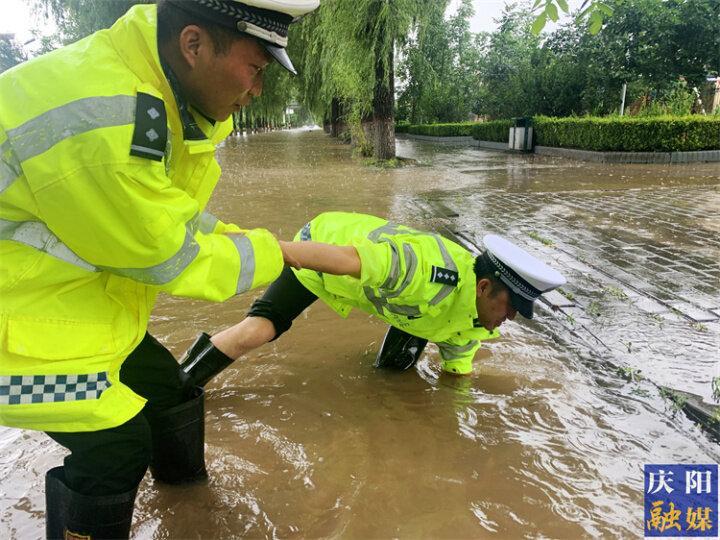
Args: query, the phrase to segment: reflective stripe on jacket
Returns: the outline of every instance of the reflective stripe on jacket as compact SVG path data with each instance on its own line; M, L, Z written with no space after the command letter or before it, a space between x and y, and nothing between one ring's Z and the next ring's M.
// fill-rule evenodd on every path
M231 121L212 123L195 113L195 136L184 140L184 127L178 105L160 64L156 42L156 8L152 5L135 6L110 29L101 31L74 44L22 64L0 75L0 344L0 424L49 431L91 431L117 426L137 414L146 402L118 380L121 363L143 338L157 293L162 290L177 295L220 301L275 279L284 265L276 239L265 229L242 230L203 212L221 172L214 157L215 147L231 130ZM137 120L142 113L156 120L164 107L167 118L167 143L164 149L142 148L145 157L130 154ZM159 106L140 110L140 94ZM148 141L155 141L159 134L147 131Z
M362 265L361 278L321 274L307 270L295 271L300 282L345 318L354 307L380 318L395 327L438 344L443 361L443 369L455 373L469 373L472 369L472 360L482 341L499 336L498 331L489 332L485 328L473 326L477 317L476 300L476 281L474 271L474 256L459 245L436 234L421 232L373 216L339 212L329 212L318 215L296 235L296 240L311 240L338 245L354 245L359 253ZM452 277L445 283L435 277L440 270Z

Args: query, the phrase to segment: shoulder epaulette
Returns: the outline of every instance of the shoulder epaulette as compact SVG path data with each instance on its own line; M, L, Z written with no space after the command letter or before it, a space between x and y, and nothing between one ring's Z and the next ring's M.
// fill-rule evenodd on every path
M458 286L459 275L457 271L452 270L445 268L437 266L432 266L432 272L430 278L430 282L453 286Z
M137 92L135 124L130 153L132 155L162 162L165 154L167 139L167 120L164 102L160 99L149 94Z

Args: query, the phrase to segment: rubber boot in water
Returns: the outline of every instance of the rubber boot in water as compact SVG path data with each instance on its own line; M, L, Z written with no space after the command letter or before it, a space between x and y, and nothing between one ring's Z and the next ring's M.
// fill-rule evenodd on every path
M83 495L72 490L67 486L63 467L56 467L46 472L45 483L46 505L46 537L53 540L58 539L68 540L75 539L128 539L130 530L137 488L127 492L115 495L93 496Z
M232 363L234 360L223 353L213 345L208 334L202 333L195 342L180 360L180 367L190 378L193 384L197 386L203 386L219 373Z
M403 371L412 367L419 358L427 343L427 340L417 337L391 326L386 334L375 362L375 367Z
M152 454L150 469L155 479L161 482L172 484L180 484L196 482L207 478L204 455L204 390L200 387L194 387L189 401L160 413L148 417L151 426L152 442Z

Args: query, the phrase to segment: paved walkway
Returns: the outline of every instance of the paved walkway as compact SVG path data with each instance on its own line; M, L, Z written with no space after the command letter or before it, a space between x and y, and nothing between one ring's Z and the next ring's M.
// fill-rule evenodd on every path
M442 216L446 228L480 246L483 234L492 232L508 236L559 269L567 276L569 284L550 298L558 318L602 358L634 372L640 371L654 383L701 395L707 401L712 401L711 379L720 375L720 201L719 180L665 188L662 181L647 183L653 166L645 166L635 182L631 176L622 189L564 189L574 168L558 173L557 169L570 167L565 161L508 156L506 167L515 171L502 179L499 154L475 150L477 157L473 163L472 150L464 150L458 159L441 158L451 173L474 176L479 181L456 189L439 190L425 195L422 202L429 215ZM605 171L608 176L633 175L621 165L593 165L593 171ZM552 190L557 176L566 177L559 190ZM525 169L522 183L517 182L517 168ZM588 172L576 167L573 173L585 177ZM538 178L549 191L537 191Z

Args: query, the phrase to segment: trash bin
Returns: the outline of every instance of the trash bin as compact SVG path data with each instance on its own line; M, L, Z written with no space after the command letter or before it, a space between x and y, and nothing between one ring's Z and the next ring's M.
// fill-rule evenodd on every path
M508 146L509 149L523 152L531 152L533 149L533 136L532 117L518 117L513 118L514 126L510 128Z

